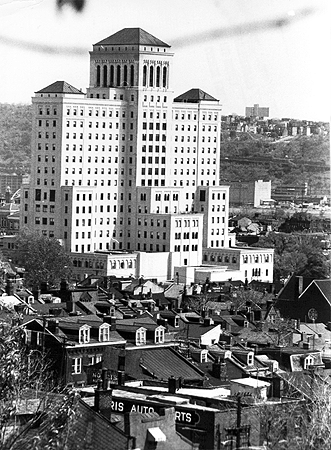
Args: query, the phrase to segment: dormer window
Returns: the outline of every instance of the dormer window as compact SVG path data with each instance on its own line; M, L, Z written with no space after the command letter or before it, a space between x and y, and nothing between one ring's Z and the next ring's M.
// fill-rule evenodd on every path
M249 352L247 355L247 364L248 366L252 366L254 362L254 354L253 352Z
M208 352L207 350L203 350L202 352L201 350L200 361L202 363L207 363L208 361Z
M175 316L174 323L174 327L177 327L175 328L179 327L179 317L177 316Z
M109 341L110 337L110 328L109 324L103 323L99 328L99 340L100 342L104 342Z
M136 345L142 345L146 344L146 329L142 327L136 330Z
M81 327L80 326L79 333L79 343L81 344L88 343L90 340L90 326L86 325L85 325Z
M310 355L308 355L304 360L304 368L305 370L309 369L309 367L313 365L314 361L313 357Z
M155 333L154 335L155 339L155 343L164 343L164 327L162 326L155 328Z

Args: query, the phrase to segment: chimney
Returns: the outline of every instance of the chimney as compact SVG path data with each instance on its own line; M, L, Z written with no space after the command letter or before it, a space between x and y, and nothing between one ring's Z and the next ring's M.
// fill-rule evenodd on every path
M43 280L40 284L40 289L41 293L47 293L49 290L49 286L48 282L44 281Z
M221 375L221 366L220 357L216 357L215 360L212 365L212 375L216 378L220 379Z
M60 285L60 290L63 291L67 291L69 288L68 282L64 279L62 279Z
M15 280L11 278L7 278L6 289L5 288L7 295L13 296L11 295L14 295L14 284Z
M298 296L300 296L302 294L303 290L303 276L299 276L297 277L298 281Z
M112 316L106 315L102 317L104 318L103 319L104 323L108 323L110 325L110 329L111 331L115 331L116 329L116 318Z
M7 203L11 203L11 196L12 196L11 192L11 188L9 186L6 188L5 197L5 202Z
M168 392L171 394L175 394L178 387L178 379L177 379L172 376L169 378L168 379Z
M71 297L70 299L66 301L66 308L68 313L75 313L76 311L76 307L75 303L72 299Z
M59 330L59 321L57 320L48 320L47 327L50 332L54 334L58 334Z
M118 386L124 386L125 384L125 372L120 370L118 372Z

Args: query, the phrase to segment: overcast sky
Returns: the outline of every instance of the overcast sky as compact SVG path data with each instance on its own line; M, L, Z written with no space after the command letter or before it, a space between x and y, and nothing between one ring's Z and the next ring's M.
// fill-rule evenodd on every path
M64 80L76 87L85 90L89 81L89 52L92 48L92 44L126 27L140 27L172 46L175 55L171 84L176 96L192 88L200 88L219 99L223 106L224 114L236 113L244 115L245 107L257 103L261 106L270 106L270 117L289 117L312 120L330 121L330 0L86 0L86 7L82 13L76 13L69 7L63 8L61 12L56 11L55 0L0 0L0 102L29 103L34 92L58 80ZM48 53L43 50L43 45L59 53ZM258 30L253 30L255 22ZM77 53L70 53L73 48Z

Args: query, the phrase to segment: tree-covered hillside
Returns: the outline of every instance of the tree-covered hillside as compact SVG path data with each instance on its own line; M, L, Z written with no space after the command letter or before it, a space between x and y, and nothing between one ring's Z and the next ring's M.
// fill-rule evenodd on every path
M32 106L24 104L0 104L0 171L21 174L26 173L30 171L31 135Z
M259 180L257 179L271 180L274 187L282 183L287 184L300 184L307 181L312 193L329 192L329 183L330 147L329 136L316 135L308 136L298 136L274 141L259 135L253 135L249 133L242 133L238 139L223 139L221 146L221 164L220 177L222 182Z
M330 147L329 136L316 135L291 137L274 141L258 134L242 133L235 139L230 139L228 135L224 132L221 147L221 160L220 181L226 183L233 181L245 181L261 179L271 180L274 187L282 183L298 184L307 181L312 193L329 192L329 179ZM32 106L23 104L0 104L0 171L15 172L19 174L30 173L30 158Z

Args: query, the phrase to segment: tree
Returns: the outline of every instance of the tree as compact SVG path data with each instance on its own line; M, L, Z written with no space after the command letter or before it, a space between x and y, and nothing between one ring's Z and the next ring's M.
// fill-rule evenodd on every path
M292 401L273 403L271 407L267 403L259 408L260 425L263 439L267 449L272 450L284 450L288 449L297 450L327 450L331 448L331 395L329 385L313 375L303 382L307 384L306 388L309 393L309 397L302 398L295 401L292 393Z
M13 450L17 449L36 450L75 449L73 445L68 446L72 433L71 426L74 419L77 406L78 398L74 391L64 393L58 392L56 383L50 371L46 353L36 350L29 350L24 343L25 333L19 325L18 316L13 318L16 325L12 325L4 322L0 324L0 448L4 450ZM25 425L16 420L19 412L25 408L28 414L34 413L30 421ZM30 431L39 427L38 433L30 433Z
M26 270L26 275L25 280L28 286L35 288L39 286L41 282L46 282L53 286L58 285L61 279L70 277L71 270L71 262L69 257L61 245L58 240L41 235L36 232L32 232L27 229L23 229L18 236L17 241L17 250L18 258L20 262Z
M279 233L271 232L268 236L264 236L259 239L258 243L253 245L258 247L275 249L274 260L274 276L275 280L287 278L290 274L294 274L319 279L324 279L330 277L330 259L329 255L323 253L322 243L319 237L303 233L290 234L286 233Z

